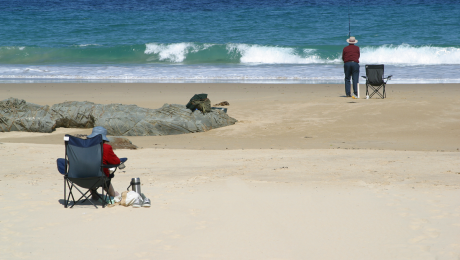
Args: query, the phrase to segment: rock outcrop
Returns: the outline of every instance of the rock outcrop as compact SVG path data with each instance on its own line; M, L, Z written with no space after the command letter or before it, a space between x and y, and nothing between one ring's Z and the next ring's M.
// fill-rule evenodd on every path
M52 132L56 127L56 123L49 106L42 106L30 103L28 103L24 100L12 98L6 100L0 101L0 131L3 132L17 131L38 132Z
M108 134L118 136L147 136L170 135L208 131L212 129L235 124L237 120L228 116L225 112L217 109L205 114L199 111L192 112L183 105L167 104L158 109L141 108L135 105L112 104L104 105L85 101L81 102L71 101L53 105L52 107L33 104L16 98L0 101L0 131L4 132L15 131L42 132L51 132L57 127L76 128L91 128L95 126L103 126L108 130Z

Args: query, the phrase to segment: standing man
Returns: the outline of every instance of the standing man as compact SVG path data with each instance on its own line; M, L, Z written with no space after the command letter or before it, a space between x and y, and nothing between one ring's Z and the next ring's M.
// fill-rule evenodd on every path
M359 47L354 44L358 42L354 36L350 36L350 38L346 40L349 44L348 46L344 47L342 55L342 59L344 63L345 83L345 91L347 97L351 97L350 84L350 76L353 80L353 88L354 96L358 96L357 86L359 79L359 67L360 69L359 63L360 51Z

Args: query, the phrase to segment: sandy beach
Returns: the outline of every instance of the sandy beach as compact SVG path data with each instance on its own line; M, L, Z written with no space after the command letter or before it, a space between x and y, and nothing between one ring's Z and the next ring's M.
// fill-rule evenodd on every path
M460 84L387 84L387 99L364 99L365 85L361 84L361 99L345 98L343 85L327 84L210 84L34 83L30 84L0 84L0 100L15 97L40 105L51 105L67 101L89 101L102 104L119 103L159 109L164 103L185 105L194 94L207 92L212 104L229 101L228 114L239 121L234 125L201 133L171 136L127 137L140 148L135 150L118 149L114 152L120 157L129 157L127 167L117 173L113 183L117 191L124 191L133 177L141 177L142 191L152 200L152 207L138 209L120 206L96 209L90 205L78 205L71 209L63 208L63 179L56 169L56 159L64 156L63 134L90 134L92 129L57 129L52 133L0 132L0 155L2 159L0 170L0 228L1 232L0 259L320 259L460 259Z

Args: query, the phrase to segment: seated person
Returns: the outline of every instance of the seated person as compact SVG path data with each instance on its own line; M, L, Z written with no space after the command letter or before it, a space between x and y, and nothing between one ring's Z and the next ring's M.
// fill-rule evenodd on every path
M120 164L120 160L114 152L111 145L107 144L109 141L107 137L106 138L107 131L104 127L100 126L93 127L93 129L91 134L86 137L88 138L92 138L99 134L103 135L102 136L103 142L103 165L115 165ZM121 200L119 192L115 191L111 183L110 179L108 181L110 184L108 190L105 191L116 200ZM108 168L103 168L104 173L109 179L110 177L110 173ZM96 190L92 190L91 193L94 200L99 198L96 194Z

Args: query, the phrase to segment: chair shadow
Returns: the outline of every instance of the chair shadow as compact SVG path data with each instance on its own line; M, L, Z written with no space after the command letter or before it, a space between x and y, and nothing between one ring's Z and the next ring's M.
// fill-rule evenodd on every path
M80 201L74 206L93 206L93 205L90 201L86 200L85 202ZM93 199L93 203L97 206L99 207L100 205L102 208L102 203L99 201L94 201ZM64 199L59 199L58 201L63 207L65 204L65 203ZM73 201L71 199L68 203L67 207L71 207L73 205Z

